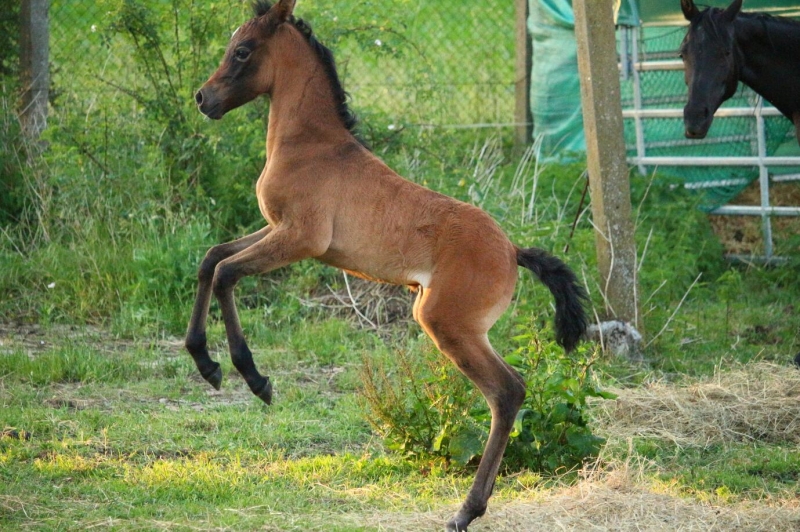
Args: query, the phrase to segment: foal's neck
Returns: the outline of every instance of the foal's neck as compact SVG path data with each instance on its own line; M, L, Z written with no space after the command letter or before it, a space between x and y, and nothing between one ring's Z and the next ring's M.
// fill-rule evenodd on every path
M276 62L274 70L274 83L269 95L271 100L267 138L267 155L268 159L279 149L290 146L295 147L308 143L316 144L343 141L352 136L343 124L338 114L330 81L321 62L304 38L294 29L290 34L282 36L282 43L275 51Z
M754 15L750 16L739 16L736 21L736 41L741 52L740 57L741 64L739 76L740 80L766 99L787 116L800 109L800 25L793 22Z

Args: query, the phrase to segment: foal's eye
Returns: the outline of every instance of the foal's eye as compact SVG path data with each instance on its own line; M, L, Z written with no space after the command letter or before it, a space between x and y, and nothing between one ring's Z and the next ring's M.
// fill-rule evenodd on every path
M249 49L242 47L238 47L234 52L234 57L239 61L246 61L249 57L251 53Z

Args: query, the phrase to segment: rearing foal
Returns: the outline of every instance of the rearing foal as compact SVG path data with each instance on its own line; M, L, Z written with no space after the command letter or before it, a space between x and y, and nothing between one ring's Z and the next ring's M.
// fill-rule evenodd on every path
M482 391L492 412L490 435L466 502L447 525L448 530L465 530L471 521L485 512L511 428L526 392L522 379L493 349L486 334L510 303L516 282L518 264L531 269L556 297L556 340L569 351L577 344L588 323L581 304L586 295L565 263L537 248L521 249L512 244L493 220L481 210L402 179L360 143L351 131L356 121L348 110L330 51L316 40L308 26L292 16L295 0L281 0L273 6L261 0L255 4L256 16L234 32L219 68L195 95L200 111L213 120L265 93L271 98L266 146L268 159L255 187L260 209L268 225L247 237L211 248L199 268L199 287L185 343L203 377L218 389L222 376L219 365L209 357L206 342L206 322L212 290L219 301L233 363L255 394L269 405L273 396L270 381L256 370L239 322L233 296L234 285L243 277L268 272L299 260L313 258L360 277L407 286L418 291L412 314L442 352Z

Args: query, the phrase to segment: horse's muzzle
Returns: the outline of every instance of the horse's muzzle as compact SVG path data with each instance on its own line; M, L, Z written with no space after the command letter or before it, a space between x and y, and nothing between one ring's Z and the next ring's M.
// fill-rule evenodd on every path
M688 105L684 110L684 118L685 134L686 138L695 139L701 139L705 138L713 120L713 114L708 107L697 108L695 107L690 109Z
M218 120L222 118L225 113L219 100L218 100L208 91L204 87L197 91L195 95L195 100L200 112L211 119Z
M708 128L703 129L695 128L689 126L685 126L685 137L691 139L702 139L706 137L708 130Z

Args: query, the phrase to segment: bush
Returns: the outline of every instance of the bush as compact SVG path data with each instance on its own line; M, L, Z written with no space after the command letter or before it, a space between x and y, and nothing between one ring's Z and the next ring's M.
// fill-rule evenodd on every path
M541 335L527 329L515 339L525 344L504 359L518 370L525 380L527 391L525 400L516 420L505 456L506 468L513 469L527 467L535 470L553 472L563 469L571 469L596 456L605 440L593 433L587 422L587 400L591 397L610 399L616 398L613 394L600 389L590 371L597 358L597 346L585 344L578 347L574 353L567 354L552 340L542 341Z
M411 458L443 460L460 468L479 458L487 439L491 417L484 399L451 364L442 364L442 358L428 349L421 364L406 352L397 353L397 367L392 370L364 361L362 396L368 408L367 419L384 440L388 448ZM541 333L526 325L515 340L522 345L505 359L520 372L526 382L527 394L514 426L505 456L504 467L509 470L528 468L543 472L571 469L597 454L604 440L592 433L586 418L587 399L591 397L612 398L612 394L599 390L591 373L591 368L596 359L596 351L584 345L568 356L555 342L541 340Z

